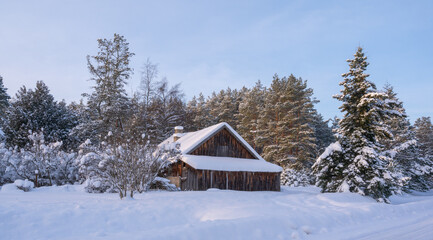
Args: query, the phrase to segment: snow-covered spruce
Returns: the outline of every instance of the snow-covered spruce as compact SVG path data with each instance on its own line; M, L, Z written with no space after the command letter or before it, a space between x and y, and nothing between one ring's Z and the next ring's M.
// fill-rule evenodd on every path
M290 169L292 168L286 168L281 174L281 185L290 186L295 187L306 186L314 184L315 178L314 180L314 175L311 174L311 170L310 172L304 169L300 170Z
M393 137L389 139L382 139L381 142L386 149L385 154L390 157L393 161L389 163L389 167L394 170L400 172L409 179L407 183L404 187L405 192L414 190L421 191L427 191L433 187L432 177L433 173L433 164L430 157L422 151L424 143L423 144L422 137L417 139L416 132L417 128L414 129L411 125L407 116L402 102L398 98L391 85L385 86L385 91L388 96L386 103L390 108L389 112L390 116L385 122L388 125ZM427 129L423 129L421 132L429 134ZM432 132L430 130L430 138L432 138L433 136ZM418 126L418 119L414 126Z
M337 130L337 142L329 146L312 167L316 175L316 185L321 187L323 192L344 192L348 191L370 196L380 202L388 202L388 197L394 193L399 193L406 180L399 171L389 169L389 163L393 162L393 157L386 153L386 149L379 141L386 139L392 139L392 134L386 121L397 114L388 103L389 98L386 93L377 91L375 85L367 80L368 74L364 73L368 65L362 49L359 47L352 60L347 60L350 67L349 72L342 75L345 80L339 84L344 87L340 94L334 97L342 102L341 110L344 114L344 118L339 121L339 126Z

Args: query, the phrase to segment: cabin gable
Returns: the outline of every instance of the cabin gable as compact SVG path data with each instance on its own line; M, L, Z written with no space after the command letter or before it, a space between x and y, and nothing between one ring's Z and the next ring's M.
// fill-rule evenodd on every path
M254 154L249 151L247 147L245 147L225 126L213 135L206 139L200 144L198 144L196 148L193 149L187 154L196 155L214 156L223 157L243 158L250 159L257 159Z
M266 162L239 134L226 123L220 123L195 132L185 133L179 132L182 128L176 127L177 132L172 136L160 144L160 147L178 148L182 156L172 163L165 176L174 184L182 190L205 190L211 188L251 191L280 191L280 176L282 168L274 164Z

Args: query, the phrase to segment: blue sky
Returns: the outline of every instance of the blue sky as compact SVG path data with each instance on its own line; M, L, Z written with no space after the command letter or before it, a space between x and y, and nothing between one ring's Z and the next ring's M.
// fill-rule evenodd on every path
M111 38L114 32L124 35L130 44L130 50L136 54L131 62L135 72L127 88L128 92L133 92L139 83L141 67L147 58L159 65L160 75L167 77L171 84L180 83L187 100L201 92L207 95L220 89L250 87L259 79L268 87L274 74L285 76L293 74L306 80L320 102L316 107L327 119L341 114L338 109L340 103L331 97L340 91L341 74L348 70L346 59L351 58L359 45L363 47L370 63L368 70L371 80L381 87L386 83L393 85L403 103L412 122L420 116L433 116L433 45L433 1L112 1L1 1L0 3L0 73L10 94L14 95L22 85L33 88L37 80L44 80L57 100L76 101L81 98L81 93L90 92L91 83L86 63L86 55L94 55L97 51L97 38Z

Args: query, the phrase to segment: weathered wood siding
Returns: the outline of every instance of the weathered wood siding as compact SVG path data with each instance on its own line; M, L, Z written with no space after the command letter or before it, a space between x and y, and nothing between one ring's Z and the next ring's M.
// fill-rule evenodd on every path
M212 188L249 191L280 191L280 173L258 172L232 172L224 171L202 170L197 170L186 164L182 169L181 175L183 180L181 182L181 190L205 190Z
M226 157L257 159L226 129L224 128L191 152L190 154L195 155L217 156Z

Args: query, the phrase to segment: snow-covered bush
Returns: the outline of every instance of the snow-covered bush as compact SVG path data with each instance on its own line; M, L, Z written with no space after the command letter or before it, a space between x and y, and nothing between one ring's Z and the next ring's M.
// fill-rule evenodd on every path
M85 184L86 191L93 193L99 193L106 192L110 187L109 183L104 179L100 176L102 175L101 170L98 165L102 158L102 153L100 148L93 145L90 140L86 140L84 143L79 146L79 150L77 160L76 158L76 163L79 167L79 171L81 182Z
M37 185L51 185L55 184L59 185L63 184L76 182L78 175L78 169L74 162L75 155L66 153L61 150L62 143L58 142L45 144L43 133L31 133L29 137L32 143L31 147L27 149L3 149L0 151L0 155L6 164L5 174L9 176L10 180L20 179L28 179L36 183L36 177L38 178Z
M98 179L97 177L92 177L94 178L90 178L85 181L84 184L86 191L90 193L96 193L111 192L115 192L112 188L107 181L103 181L102 179Z
M34 189L34 183L30 181L28 181L28 179L23 180L19 180L19 179L14 181L14 185L19 189L24 191L25 192L26 192L30 191L33 187Z
M306 186L314 184L315 177L310 173L312 172L304 169L302 170L297 170L289 168L285 168L281 175L281 184L287 186L297 187L302 186Z
M156 177L151 183L149 187L149 189L156 190L176 191L180 190L179 189L179 188L175 186L176 185L170 183L170 180L160 177Z
M18 176L10 169L9 164L8 164L11 158L11 157L15 157L13 154L13 150L6 148L4 143L1 143L0 146L0 185L2 185L6 183L12 183L14 179L18 179Z
M359 152L355 152L351 149L352 145L345 138L340 138L340 140L330 145L318 159L313 166L313 170L316 175L316 186L321 187L323 192L354 192L362 195L371 196L379 202L388 202L387 197L393 194L399 194L408 180L400 171L389 169L388 164L392 159L382 153L378 153L375 149L367 147L359 149Z
M121 198L125 197L128 191L132 198L134 193L147 191L154 180L169 163L167 154L162 150L150 146L148 142L136 141L132 140L123 142L111 134L107 135L107 142L103 142L99 147L92 146L91 142L87 141L81 145L78 159L78 163L80 167L80 173L86 181L86 189L90 192L103 192L108 190L112 190L118 192Z

